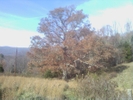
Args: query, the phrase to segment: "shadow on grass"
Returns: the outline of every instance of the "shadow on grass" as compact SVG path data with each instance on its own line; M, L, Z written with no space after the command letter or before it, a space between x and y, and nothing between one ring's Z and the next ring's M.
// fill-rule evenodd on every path
M122 72L130 66L122 65L117 65L119 66L112 67L106 70L106 72L112 72L121 73Z

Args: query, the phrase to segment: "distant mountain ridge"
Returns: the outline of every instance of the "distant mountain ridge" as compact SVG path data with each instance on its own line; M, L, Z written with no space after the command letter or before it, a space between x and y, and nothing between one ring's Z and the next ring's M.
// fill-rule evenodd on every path
M6 56L14 56L16 53L16 48L18 52L18 55L22 55L26 54L29 50L29 48L18 47L14 47L4 46L0 46L0 55L1 53L4 54Z

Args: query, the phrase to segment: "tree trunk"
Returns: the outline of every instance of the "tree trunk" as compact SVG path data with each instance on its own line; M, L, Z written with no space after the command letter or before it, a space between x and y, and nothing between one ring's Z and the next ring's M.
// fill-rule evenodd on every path
M63 80L67 80L67 71L65 70L63 70L63 74L62 78Z

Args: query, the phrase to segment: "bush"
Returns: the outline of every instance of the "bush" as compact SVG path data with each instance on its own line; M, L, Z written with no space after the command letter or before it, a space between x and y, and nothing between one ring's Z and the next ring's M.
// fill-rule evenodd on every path
M131 45L127 42L123 42L125 43L120 43L122 44L118 47L122 50L122 54L120 54L124 56L122 57L125 63L126 62L131 62L132 60L132 49Z
M42 97L34 93L30 92L25 92L23 93L22 93L14 99L17 100L46 100L46 98L44 97Z
M52 72L50 71L52 70L46 70L43 76L45 78L53 78L54 76Z
M56 78L54 77L58 78L61 78L62 74L61 70L54 70L46 69L48 70L44 71L43 77L46 78Z
M97 77L99 76L95 77L97 76L93 77L90 76L82 80L79 80L78 84L78 88L74 89L70 89L64 93L66 98L69 100L121 100L119 96L121 93L120 91L116 90L117 86L118 85L114 82L109 81L111 80L106 79L103 77ZM127 94L122 94L125 95Z
M4 71L3 65L1 63L0 65L0 73L3 73Z

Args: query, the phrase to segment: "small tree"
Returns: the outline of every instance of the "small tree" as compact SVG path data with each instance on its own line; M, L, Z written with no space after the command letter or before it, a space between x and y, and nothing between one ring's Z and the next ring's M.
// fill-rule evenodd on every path
M131 38L131 42L132 54L132 62L133 60L133 34Z
M0 62L1 64L4 59L4 55L2 54L0 54Z
M132 48L130 44L128 43L130 42L122 42L120 46L119 47L121 51L121 55L123 59L123 62L131 62L132 60Z
M3 65L1 63L0 65L0 73L3 73L4 71Z
M0 72L4 72L4 68L3 68L5 63L4 60L4 55L2 54L0 54Z

